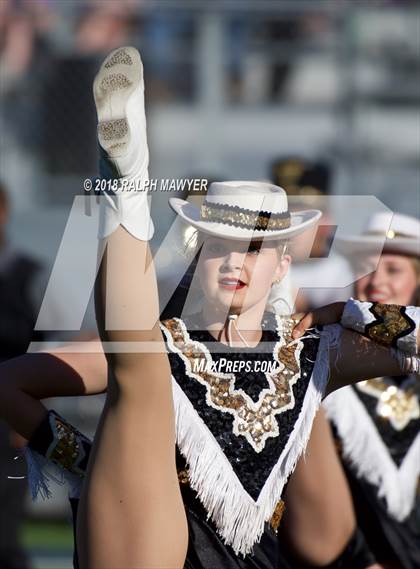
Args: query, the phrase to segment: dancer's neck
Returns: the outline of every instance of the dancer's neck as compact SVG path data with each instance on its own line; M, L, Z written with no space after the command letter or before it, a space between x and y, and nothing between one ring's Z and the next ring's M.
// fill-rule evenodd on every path
M244 342L235 328L239 329L242 336L246 341L249 347L255 347L260 341L262 336L261 323L264 312L264 305L256 305L243 312L237 314L235 321L235 326L230 327L231 336L230 340L232 341L234 346L243 346ZM229 340L228 334L229 314L235 314L235 311L227 311L224 309L218 309L211 305L205 303L202 310L202 315L205 327L217 341L228 344Z

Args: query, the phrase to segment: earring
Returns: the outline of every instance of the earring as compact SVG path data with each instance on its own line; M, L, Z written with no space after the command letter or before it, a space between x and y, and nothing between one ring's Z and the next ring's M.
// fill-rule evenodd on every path
M276 279L272 282L272 286L275 284L279 284L281 281L281 279L279 278L277 279Z

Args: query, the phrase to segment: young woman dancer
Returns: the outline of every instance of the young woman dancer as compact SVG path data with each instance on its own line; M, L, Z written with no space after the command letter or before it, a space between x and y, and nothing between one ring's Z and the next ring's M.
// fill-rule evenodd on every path
M109 390L83 492L78 527L81 567L183 567L187 544L186 515L189 541L185 567L271 568L279 566L275 528L281 513L283 488L307 442L316 410L324 393L353 382L389 372L396 375L416 365L416 359L372 342L361 334L363 323L353 304L347 305L342 324L357 328L357 333L335 325L292 339L293 321L265 311L272 283L286 275L290 259L284 252L284 242L317 221L320 213L312 211L288 214L286 194L277 186L248 182L212 184L200 211L182 200L171 199L172 208L188 223L197 229L201 249L196 271L203 290L203 308L191 316L160 321L156 282L147 242L153 234L145 193L119 191L102 196L100 230L102 259L96 293L98 325L107 354L46 354L25 356L27 366L42 357L45 383L32 387L19 368L20 389L16 391L16 365L4 368L2 415L12 423L11 402L24 410L35 397ZM105 61L94 83L99 122L99 139L103 154L102 175L117 176L125 180L146 180L148 162L139 56L131 47L115 51ZM38 405L20 430L31 439L29 458L46 456L77 476L83 472L89 443L64 420ZM416 340L415 312L411 314L398 334ZM272 372L256 370L256 361L276 364ZM254 364L253 373L238 365L244 362ZM223 359L231 363L230 371L220 370ZM59 386L54 383L59 366L61 370ZM327 312L328 317L341 319L339 314ZM177 469L175 465L175 434L177 450ZM69 379L76 372L79 382ZM140 351L145 342L148 352Z
M376 559L386 567L410 569L420 566L420 504L417 490L420 472L420 408L419 399L420 389L419 378L413 374L395 378L389 373L385 376L358 383L353 387L347 387L327 398L324 405L333 425L340 444L358 518L358 522ZM420 221L407 215L394 214L379 264L372 256L371 247L377 245L377 233L390 223L381 215L375 215L370 219L364 236L350 236L339 243L346 254L357 258L355 265L356 274L368 274L356 281L354 294L359 300L392 304L418 304L420 277ZM369 267L376 267L370 274Z

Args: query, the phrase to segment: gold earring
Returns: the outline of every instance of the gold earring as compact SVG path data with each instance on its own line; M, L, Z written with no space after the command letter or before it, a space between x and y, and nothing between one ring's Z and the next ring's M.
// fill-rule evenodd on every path
M281 281L281 279L279 278L277 279L276 279L272 282L272 286L275 284L279 284Z

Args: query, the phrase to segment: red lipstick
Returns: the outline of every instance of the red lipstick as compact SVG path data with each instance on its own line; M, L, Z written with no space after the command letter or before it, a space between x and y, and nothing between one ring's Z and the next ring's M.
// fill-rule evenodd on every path
M219 286L225 290L229 290L232 291L241 289L245 287L246 285L244 282L239 279L235 278L231 278L225 277L224 278L219 280Z

